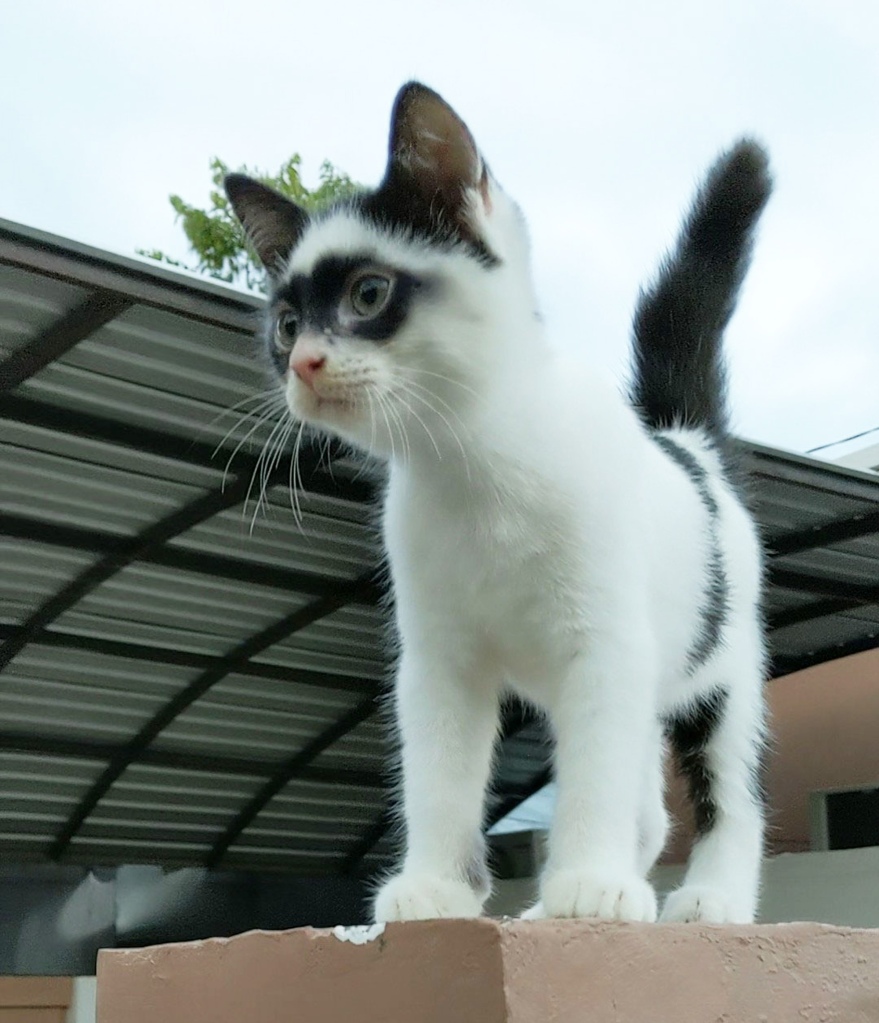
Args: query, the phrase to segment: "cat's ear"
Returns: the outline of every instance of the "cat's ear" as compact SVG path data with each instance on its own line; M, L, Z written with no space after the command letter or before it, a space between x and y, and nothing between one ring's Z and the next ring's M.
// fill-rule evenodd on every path
M388 178L407 178L427 202L440 204L460 220L464 214L468 195L477 188L486 202L488 195L488 173L471 133L459 116L436 92L417 82L411 82L401 88L396 98L392 114L389 148Z
M273 275L280 272L286 259L298 241L308 221L308 214L293 202L267 186L243 174L234 173L226 176L223 183L226 195L250 242L266 270Z

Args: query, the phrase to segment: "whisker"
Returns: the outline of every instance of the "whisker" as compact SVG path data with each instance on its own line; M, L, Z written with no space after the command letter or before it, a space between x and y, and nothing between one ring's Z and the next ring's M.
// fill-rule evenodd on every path
M226 432L215 448L214 455L239 426L253 416L261 411L275 407L279 409L284 409L284 404L283 397L278 393L273 392L258 396L259 400L255 402L254 407L242 415ZM217 419L222 418L218 415Z
M438 372L425 369L421 367L412 367L413 371L419 375L435 377L443 381L454 385L470 393L475 397L479 397L479 393L473 388L466 384L447 375Z
M296 440L294 444L292 460L292 470L293 490L292 497L295 517L299 527L303 529L304 515L302 509L301 496L306 493L302 473L301 456L303 439L307 437L307 424L302 421L297 432Z
M385 407L385 403L379 390L376 387L373 392L380 410L385 420L391 445L391 456L392 460L396 460L396 456L393 431Z
M386 420L390 418L399 431L400 444L402 451L402 458L405 463L411 461L411 450L408 436L401 416L398 409L395 408L388 395L383 393L380 389L376 388L376 397L382 408L386 410ZM393 443L393 434L391 431L392 441ZM391 428L389 424L389 432Z
M281 398L282 397L276 386L271 389L248 395L233 404L225 407L215 415L206 423L201 425L196 433L196 437L199 438L225 417L252 402L256 402L273 397Z
M257 421L238 443L229 456L224 467L223 480L222 486L224 486L232 463L241 448L260 427L270 420L274 410L270 409L261 415ZM259 465L259 457L256 464Z
M401 443L404 455L404 459L407 463L411 461L411 450L408 433L405 428L405 425L399 410L395 408L392 402L388 401L388 410L395 422L399 428Z
M299 492L303 488L299 460L300 446L306 424L301 420L299 427L290 460L290 470L288 482L291 504L295 519L301 530L303 521Z
M272 416L276 410L273 406L258 409L240 421L245 422L253 415L260 413L258 419L248 432L238 442L234 447L226 462L224 473L228 473L232 460L240 450L260 428L265 422L270 421ZM219 449L218 446L214 453L215 455Z
M427 399L409 386L409 382L399 377L395 382L402 392L425 405L432 413L440 418L448 429L450 435L457 445L461 453L468 480L470 476L470 463L464 443L448 418ZM436 445L432 436L430 440Z
M427 395L447 409L463 428L466 429L466 425L452 406L429 388L426 387L409 378L400 377L399 382L408 389L413 388ZM439 415L438 410L434 407L434 411Z
M442 460L442 454L438 445L433 435L424 420L405 399L402 393L397 392L396 396L397 400L401 402L412 416L418 421L431 443L440 461ZM413 392L412 397L418 397Z
M363 390L367 400L370 424L370 441L368 447L370 455L374 452L376 432L376 426L370 385L367 384ZM368 465L368 461L364 458L353 478L353 481L358 481L362 475L366 473Z
M286 424L283 418L275 425L263 446L257 459L246 494L241 516L246 516L246 512L258 473L261 481L259 495L251 524L251 533L252 533L261 503L261 499L264 488L264 479L263 470L266 463L266 454L279 431L283 430Z
M269 510L268 491L272 477L283 453L284 448L295 426L295 422L291 419L285 421L276 441L272 442L271 437L267 445L268 455L264 461L261 476L261 485L259 494L251 523L251 535L261 507L267 516ZM275 430L272 435L273 438L279 431Z

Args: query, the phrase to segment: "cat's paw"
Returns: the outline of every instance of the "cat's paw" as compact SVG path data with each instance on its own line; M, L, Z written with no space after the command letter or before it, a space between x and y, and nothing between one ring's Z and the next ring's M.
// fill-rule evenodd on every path
M373 917L376 923L444 918L477 918L482 912L482 899L476 895L471 887L464 882L428 874L418 874L402 873L385 882L377 892L373 907Z
M738 905L735 900L719 889L707 886L686 885L670 893L665 901L660 918L661 922L699 922L713 924L752 923L754 918L752 906Z
M533 905L522 912L519 918L525 920L539 920L546 919L547 915L540 900Z
M546 874L541 885L541 900L522 916L526 919L561 918L580 917L622 921L651 922L656 921L657 911L656 895L650 884L637 875L616 875L612 873L586 870L563 870Z

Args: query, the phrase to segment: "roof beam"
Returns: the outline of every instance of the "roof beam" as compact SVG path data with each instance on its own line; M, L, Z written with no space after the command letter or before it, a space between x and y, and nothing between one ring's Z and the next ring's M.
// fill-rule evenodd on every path
M825 493L828 496L842 496L874 507L879 505L879 488L872 473L813 458L738 440L734 441L743 458L743 467L755 485L758 493L763 480Z
M776 558L811 550L858 538L879 532L879 511L859 514L818 526L781 535L768 540L766 545L771 557Z
M378 844L392 827L395 819L394 809L390 804L386 804L379 816L366 830L348 852L343 864L342 872L346 874L353 874L357 872L360 865L365 858Z
M82 571L39 607L24 624L16 637L7 639L0 648L0 671L33 639L62 614L108 579L131 563L153 553L168 541L217 514L247 500L253 484L253 473L248 471L240 473L227 485L223 482L218 488L202 494L163 518L147 527L139 535L123 540L97 562ZM312 450L299 458L304 477L311 481L319 464L319 454ZM265 481L266 486L285 479L287 474L274 467Z
M856 583L837 578L830 578L812 573L786 569L770 565L769 572L769 581L771 585L817 596L837 598L850 601L853 605L879 603L879 585L871 583Z
M110 657L190 668L204 672L225 663L225 656L199 653L191 651L109 639L51 629L42 632L32 641L32 645L61 649L84 651ZM333 690L367 693L378 692L379 684L374 680L355 675L316 671L260 662L249 662L238 667L234 673L248 677ZM23 627L0 624L0 641L17 637ZM352 583L350 603L357 602L357 591Z
M261 303L258 299L206 282L186 280L180 273L166 270L159 265L109 258L88 248L67 243L60 245L49 239L27 239L15 226L0 223L0 263L67 282L79 287L86 287L119 294L136 303L162 309L209 324L250 335L254 332Z
M787 609L770 615L768 622L770 632L804 622L879 603L879 585L848 582L804 572L770 566L768 580L770 585L823 598L804 605Z
M338 598L321 598L291 613L257 634L240 643L214 666L199 675L169 701L148 721L104 770L83 796L47 850L48 857L55 860L61 857L89 815L113 784L167 726L213 686L227 676L236 672L251 659L305 627L339 609L346 602ZM366 583L371 580L365 575L359 582Z
M168 769L221 775L272 778L278 767L276 762L239 757L217 756L164 749L146 748L138 758L138 763ZM54 737L0 730L0 752L31 754L46 757L109 761L119 756L124 748L121 744L62 737ZM381 774L350 769L307 765L298 773L298 780L311 783L383 790L386 782Z
M838 598L829 598L779 612L769 617L768 624L771 631L787 628L791 626L837 614L863 606L863 601Z
M137 561L202 575L317 596L328 596L351 589L349 582L317 574L221 555L204 553L179 547L160 546L142 553ZM38 520L0 512L0 535L33 542L104 555L118 553L124 546L126 538L92 529ZM362 588L358 591L362 600L370 604L376 604L384 591L376 584L372 589Z
M243 475L236 478L226 487L204 493L148 527L136 536L122 540L117 547L83 570L33 612L15 636L8 638L0 647L0 673L21 650L59 617L84 597L121 570L166 542L223 510L233 507L246 499L251 483L249 475Z
M833 660L879 648L879 627L877 630L864 637L859 637L844 643L829 645L802 655L789 656L781 654L773 658L771 669L771 677L776 678Z
M34 375L131 307L132 301L123 294L97 290L88 295L82 302L63 315L33 339L17 349L0 365L0 392L9 391Z
M216 869L221 863L229 849L272 799L292 781L300 778L317 757L334 743L346 735L374 713L377 708L375 698L368 697L344 714L280 766L260 789L245 803L213 845L205 860L205 866Z
M186 465L192 465L218 473L223 471L225 460L232 452L228 449L218 449L215 444L189 438L99 415L66 408L18 395L5 395L0 406L0 418L47 431L73 435L113 446L126 448ZM364 480L338 480L322 469L318 446L304 441L300 449L300 466L302 486L308 492L355 502L365 502L374 499L376 487ZM235 456L236 474L253 473L257 465L257 458L240 450ZM341 445L333 445L329 452L330 460L341 452Z

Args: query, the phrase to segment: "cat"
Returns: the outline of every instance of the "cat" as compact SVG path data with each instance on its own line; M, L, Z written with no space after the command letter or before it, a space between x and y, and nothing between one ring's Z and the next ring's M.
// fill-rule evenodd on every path
M653 921L658 901L647 876L667 841L662 765L665 742L675 751L695 805L697 837L683 883L664 902L662 921L751 922L757 907L763 828L758 772L764 740L764 642L760 618L761 550L755 528L739 491L728 430L721 341L749 261L755 226L772 189L766 153L746 138L717 160L693 203L676 246L638 302L634 325L634 376L629 399L581 363L576 337L555 348L545 339L529 269L529 245L523 215L496 182L463 121L437 93L415 81L401 88L392 111L387 170L379 186L312 215L252 179L233 173L225 181L227 195L270 279L266 340L291 415L389 462L383 521L400 645L393 701L400 736L406 848L401 867L378 887L373 906L375 921L478 916L490 891L481 823L502 698L510 690L544 710L553 728L558 794L538 901L525 916Z

